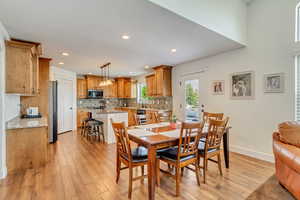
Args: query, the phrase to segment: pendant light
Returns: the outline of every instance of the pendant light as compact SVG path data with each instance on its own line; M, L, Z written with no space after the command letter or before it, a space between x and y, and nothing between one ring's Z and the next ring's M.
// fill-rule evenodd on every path
M101 87L108 86L112 84L113 84L113 80L109 77L109 70L111 62L110 64L110 62L105 64L101 66L100 65L102 79L99 85Z

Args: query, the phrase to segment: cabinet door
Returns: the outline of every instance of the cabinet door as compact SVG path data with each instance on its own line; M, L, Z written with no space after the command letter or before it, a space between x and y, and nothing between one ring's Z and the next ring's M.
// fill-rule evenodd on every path
M86 98L87 96L87 83L85 79L77 79L77 98Z
M39 77L39 59L37 54L35 52L34 55L32 57L32 71L33 75L32 73L33 83L33 94L36 95L40 94Z
M31 48L29 48L18 46L11 45L7 42L6 49L6 93L27 94L31 94L32 90L32 81L31 77L32 73L32 59Z
M118 98L124 98L125 94L124 96L124 80L122 79L118 79L117 82L117 94Z
M156 96L163 96L163 86L164 88L163 73L164 73L163 69L159 69L155 70L155 78L154 82L156 87Z
M155 89L156 85L155 87L156 84L154 84L154 75L151 75L146 77L147 92L147 96L155 96Z
M131 98L131 80L125 80L124 87L124 97L127 98Z

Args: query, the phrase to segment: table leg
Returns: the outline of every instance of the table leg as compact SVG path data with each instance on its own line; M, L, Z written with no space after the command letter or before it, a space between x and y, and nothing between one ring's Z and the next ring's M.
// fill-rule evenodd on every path
M148 171L148 199L150 200L154 200L155 198L155 191L156 173L156 148L153 146L149 146L148 149L148 167L147 165Z
M223 148L224 152L225 164L226 168L229 168L229 130L228 130L224 133L223 138Z

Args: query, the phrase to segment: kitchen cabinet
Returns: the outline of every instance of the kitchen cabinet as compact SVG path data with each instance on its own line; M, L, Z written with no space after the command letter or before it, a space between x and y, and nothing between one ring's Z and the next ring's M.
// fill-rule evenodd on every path
M22 106L21 113L22 114L26 114L26 109L29 107L37 107L39 108L39 112L42 116L47 117L48 115L48 110L49 104L48 106L49 96L48 92L49 88L49 75L50 65L51 59L47 58L41 58L40 56L39 61L39 85L40 91L38 95L30 96L21 96L20 98L20 102Z
M113 81L113 83L105 88L104 93L105 97L112 98L117 98L118 96L117 90L118 92L118 86L116 81Z
M117 85L117 94L118 98L131 98L131 78L118 78L116 79Z
M99 86L99 85L102 79L102 77L101 76L87 75L86 78L87 89L90 90L96 90L105 89Z
M29 169L37 169L45 165L47 161L48 132L48 127L38 127L36 128L29 128L11 129L6 131L6 142L7 150L6 150L8 174L12 174Z
M155 75L153 74L151 75L146 76L147 93L147 96L151 96L151 97L156 95L156 88Z
M88 111L83 109L77 109L77 126L78 128L81 127L82 121L87 118L88 118Z
M41 53L41 48L39 43L27 42L11 40L12 41L6 41L6 93L19 94L25 96L31 96L39 94L39 57Z
M87 80L84 78L78 78L77 81L77 97L78 99L87 98Z
M154 74L147 76L146 75L147 92L148 96L157 97L161 97L172 96L172 88L171 71L172 67L168 66L163 65L152 68L154 69Z

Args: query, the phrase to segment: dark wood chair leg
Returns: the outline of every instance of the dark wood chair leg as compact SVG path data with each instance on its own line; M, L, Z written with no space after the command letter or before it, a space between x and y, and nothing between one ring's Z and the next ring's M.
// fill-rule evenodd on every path
M176 196L179 196L180 194L180 168L176 166Z
M129 186L128 193L128 198L131 198L132 194L132 189L133 175L133 169L131 165L129 165L129 184L128 188Z
M181 168L181 177L182 177L184 172L184 168Z
M141 166L141 175L144 176L144 166ZM144 183L144 179L141 179L141 183L143 184Z
M121 164L119 155L117 153L116 164L116 175L117 173L116 179L116 183L118 183L120 175L120 172Z
M204 183L206 183L206 175L207 163L207 159L208 158L204 157L203 162L203 173L204 179Z
M156 161L156 175L157 181L156 179L157 186L160 186L160 162L158 158Z
M197 158L197 161L195 163L195 170L197 182L197 183L200 187L200 177L199 172L200 174L199 169L200 171L199 167L198 163L199 163Z
M221 175L223 175L222 171L221 158L220 152L218 155L218 167Z

